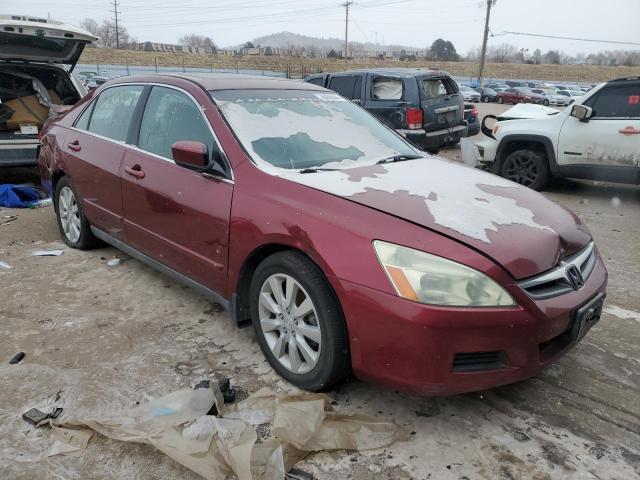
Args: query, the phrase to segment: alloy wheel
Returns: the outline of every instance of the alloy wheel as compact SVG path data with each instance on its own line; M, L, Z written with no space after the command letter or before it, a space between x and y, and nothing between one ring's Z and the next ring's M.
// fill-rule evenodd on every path
M60 220L64 234L69 241L69 242L74 243L78 242L81 232L81 220L77 201L73 192L70 188L65 186L60 191L58 202L58 209Z
M321 343L321 330L314 304L309 295L298 281L289 275L278 273L267 277L260 290L258 309L260 325L265 340L271 352L281 365L291 372L297 374L304 374L312 370L316 365L320 357Z
M506 160L504 168L504 176L510 180L525 186L530 187L535 184L540 174L539 168L535 158L522 154L512 155Z

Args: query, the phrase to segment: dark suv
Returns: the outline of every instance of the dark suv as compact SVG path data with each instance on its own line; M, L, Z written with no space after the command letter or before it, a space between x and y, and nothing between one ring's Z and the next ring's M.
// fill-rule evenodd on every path
M463 117L464 113L463 99L454 80L444 71L425 69L396 68L398 69L366 69L327 74L323 73L308 76L305 81L331 89L358 104L405 137L419 148L431 152L437 152L443 145L456 143L467 134L467 124Z

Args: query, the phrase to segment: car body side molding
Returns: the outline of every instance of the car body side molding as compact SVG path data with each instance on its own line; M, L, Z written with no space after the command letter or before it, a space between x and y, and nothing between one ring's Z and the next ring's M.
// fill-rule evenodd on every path
M96 237L116 248L126 253L137 260L157 270L171 278L185 285L214 302L219 304L228 311L230 310L230 302L217 292L163 264L112 236L91 225L91 230Z

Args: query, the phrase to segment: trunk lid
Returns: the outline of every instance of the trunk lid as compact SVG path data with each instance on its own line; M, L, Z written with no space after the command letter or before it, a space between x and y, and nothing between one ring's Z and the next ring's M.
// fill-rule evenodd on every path
M68 65L73 69L86 45L98 39L85 30L69 25L60 22L33 17L13 15L0 15L0 61L15 61L29 63L33 62L63 64Z
M290 180L349 200L404 219L464 243L499 263L517 279L533 276L556 266L559 260L580 250L592 239L588 231L575 215L537 192L497 176L442 159L428 157L423 159L361 167L340 171L329 171L310 174L288 174L283 176ZM380 232L380 239L384 239L384 232Z

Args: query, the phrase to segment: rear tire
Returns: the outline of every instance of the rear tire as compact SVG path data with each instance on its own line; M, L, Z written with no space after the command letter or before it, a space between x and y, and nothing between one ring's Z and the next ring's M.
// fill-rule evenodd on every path
M265 356L272 367L281 377L300 388L312 391L321 391L329 389L342 381L350 372L350 361L347 330L340 305L324 276L317 266L300 253L293 251L283 251L269 256L258 266L251 280L250 295L250 311L256 338Z
M545 106L549 106L549 101L550 100L546 99L544 100L543 101L543 105Z
M489 103L489 101L490 101L488 96L486 96L481 100L485 103Z
M508 155L503 161L500 168L500 176L537 191L543 190L548 183L550 178L550 172L547 160L541 153L531 150L524 149L517 150Z
M64 242L71 247L83 250L91 249L100 246L100 242L93 234L90 228L90 224L86 218L80 201L68 177L64 176L57 183L54 195L54 207L57 219L58 226Z

